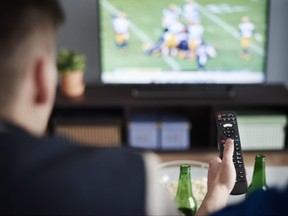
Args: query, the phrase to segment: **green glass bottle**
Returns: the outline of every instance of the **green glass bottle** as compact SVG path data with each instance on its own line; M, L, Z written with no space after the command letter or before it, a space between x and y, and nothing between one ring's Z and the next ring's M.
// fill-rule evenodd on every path
M258 190L262 189L261 190L265 191L269 188L268 187L266 183L266 171L265 173L266 160L265 155L261 154L257 154L255 158L254 170L251 184L249 186L246 195L246 197L250 196L254 191Z
M180 174L178 183L178 187L176 195L176 203L178 206L178 208L182 214L182 215L187 216L194 216L196 213L197 208L197 204L192 192L191 176L190 169L190 165L186 164L184 164L180 166Z

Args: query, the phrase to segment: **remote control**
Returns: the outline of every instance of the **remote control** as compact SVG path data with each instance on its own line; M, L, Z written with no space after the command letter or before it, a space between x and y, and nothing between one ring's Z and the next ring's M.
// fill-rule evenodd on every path
M237 121L236 113L231 111L224 111L226 112L221 112L217 113L216 117L218 140L218 147L220 152L220 156L221 160L223 158L223 154L224 146L226 139L230 138L234 140L234 147L233 160L236 171L236 181L233 189L230 194L233 195L238 195L243 194L247 192L247 182L245 170L244 162L242 154L240 138Z

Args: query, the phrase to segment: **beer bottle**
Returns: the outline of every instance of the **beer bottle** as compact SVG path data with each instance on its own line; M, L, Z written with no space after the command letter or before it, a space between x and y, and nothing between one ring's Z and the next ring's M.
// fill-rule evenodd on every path
M248 188L246 195L246 197L250 196L255 190L261 190L265 191L269 188L268 187L266 184L266 179L265 164L266 160L265 155L261 154L257 154L255 158L255 161L253 174L252 181Z
M180 174L179 178L177 191L176 196L176 203L182 215L187 216L194 216L196 212L197 208L197 204L192 192L191 177L190 169L190 165L186 164L184 164L180 166Z

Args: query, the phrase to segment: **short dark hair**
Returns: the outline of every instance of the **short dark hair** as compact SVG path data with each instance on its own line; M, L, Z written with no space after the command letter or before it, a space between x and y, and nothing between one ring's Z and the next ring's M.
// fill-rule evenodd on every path
M15 85L15 80L19 79L20 74L19 71L15 71L15 65L19 62L12 62L9 66L9 61L14 58L20 47L35 31L44 29L48 25L55 29L64 22L65 16L60 4L57 0L5 0L1 2L0 11L0 92L14 90L12 86L10 87L9 85ZM0 95L0 105L3 104L3 96ZM26 53L21 54L22 56Z
M3 2L1 2L0 13L0 47L8 42L12 39L19 40L28 33L34 28L38 25L42 25L43 18L49 19L55 27L56 27L64 22L64 13L60 5L57 0L6 0Z

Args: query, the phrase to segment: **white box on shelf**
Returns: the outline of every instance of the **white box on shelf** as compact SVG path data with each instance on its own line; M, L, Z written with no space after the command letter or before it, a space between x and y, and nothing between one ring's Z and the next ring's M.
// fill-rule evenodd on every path
M147 113L139 113L137 114L133 114L130 119L128 134L129 145L132 147L148 149L158 149L159 145L159 126L156 115Z
M190 129L191 127L189 122L186 117L178 116L168 116L166 115L162 117L161 126L161 149L166 150L184 150L189 149L190 145Z
M237 116L242 148L244 150L280 150L284 148L285 144L285 129L287 122L286 115L277 114L273 115L274 114L264 115L238 115Z

